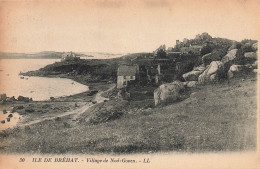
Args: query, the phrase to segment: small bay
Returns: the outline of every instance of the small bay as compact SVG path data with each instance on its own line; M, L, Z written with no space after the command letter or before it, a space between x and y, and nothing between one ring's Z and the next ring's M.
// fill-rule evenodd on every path
M19 96L29 97L36 101L48 100L51 97L59 97L72 95L87 91L89 90L88 86L78 83L70 79L62 78L33 77L19 76L19 72L25 72L30 71L37 70L49 64L60 61L59 59L0 59L0 93L6 93L8 97L16 96L16 98Z

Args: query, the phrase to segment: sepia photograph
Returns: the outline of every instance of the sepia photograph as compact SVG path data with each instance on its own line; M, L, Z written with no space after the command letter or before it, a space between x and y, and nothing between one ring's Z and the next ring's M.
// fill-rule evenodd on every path
M135 0L131 1L115 0L19 0L0 0L0 169L25 168L130 168L162 168L191 169L195 168L256 169L260 168L260 156L257 148L259 144L258 103L258 41L260 37L260 0L199 0L195 1L185 0Z

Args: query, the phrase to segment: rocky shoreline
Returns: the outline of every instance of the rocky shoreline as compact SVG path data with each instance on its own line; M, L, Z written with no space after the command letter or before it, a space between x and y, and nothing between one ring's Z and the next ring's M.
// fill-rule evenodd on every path
M89 91L69 96L55 98L51 97L49 100L41 101L33 101L32 98L20 96L16 98L14 96L10 97L6 96L6 94L1 94L1 106L0 110L3 114L7 114L4 112L9 112L10 114L17 113L20 117L18 121L14 124L10 125L11 128L13 128L17 125L19 126L30 122L31 121L44 117L56 115L61 115L66 112L79 109L87 104L89 105L96 104L95 98L98 92L100 93L108 89L112 84L107 85L106 83L93 83L89 85ZM12 122L12 117L2 117L1 120L0 129L8 129L7 124Z

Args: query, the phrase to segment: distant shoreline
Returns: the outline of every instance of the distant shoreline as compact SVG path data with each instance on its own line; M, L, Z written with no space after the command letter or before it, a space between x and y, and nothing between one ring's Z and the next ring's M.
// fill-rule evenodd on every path
M0 60L9 59L56 59L57 60L62 58L33 58L35 57L29 58L1 58L0 56Z

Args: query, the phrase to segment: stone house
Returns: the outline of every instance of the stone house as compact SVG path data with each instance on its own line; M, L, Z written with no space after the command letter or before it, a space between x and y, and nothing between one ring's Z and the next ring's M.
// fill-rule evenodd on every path
M117 76L117 88L122 88L127 86L130 81L135 81L136 79L136 77L139 71L139 67L137 66L121 65L118 67Z
M66 52L62 54L62 58L61 61L75 61L80 60L80 57L77 57L76 54L71 51L72 52Z

